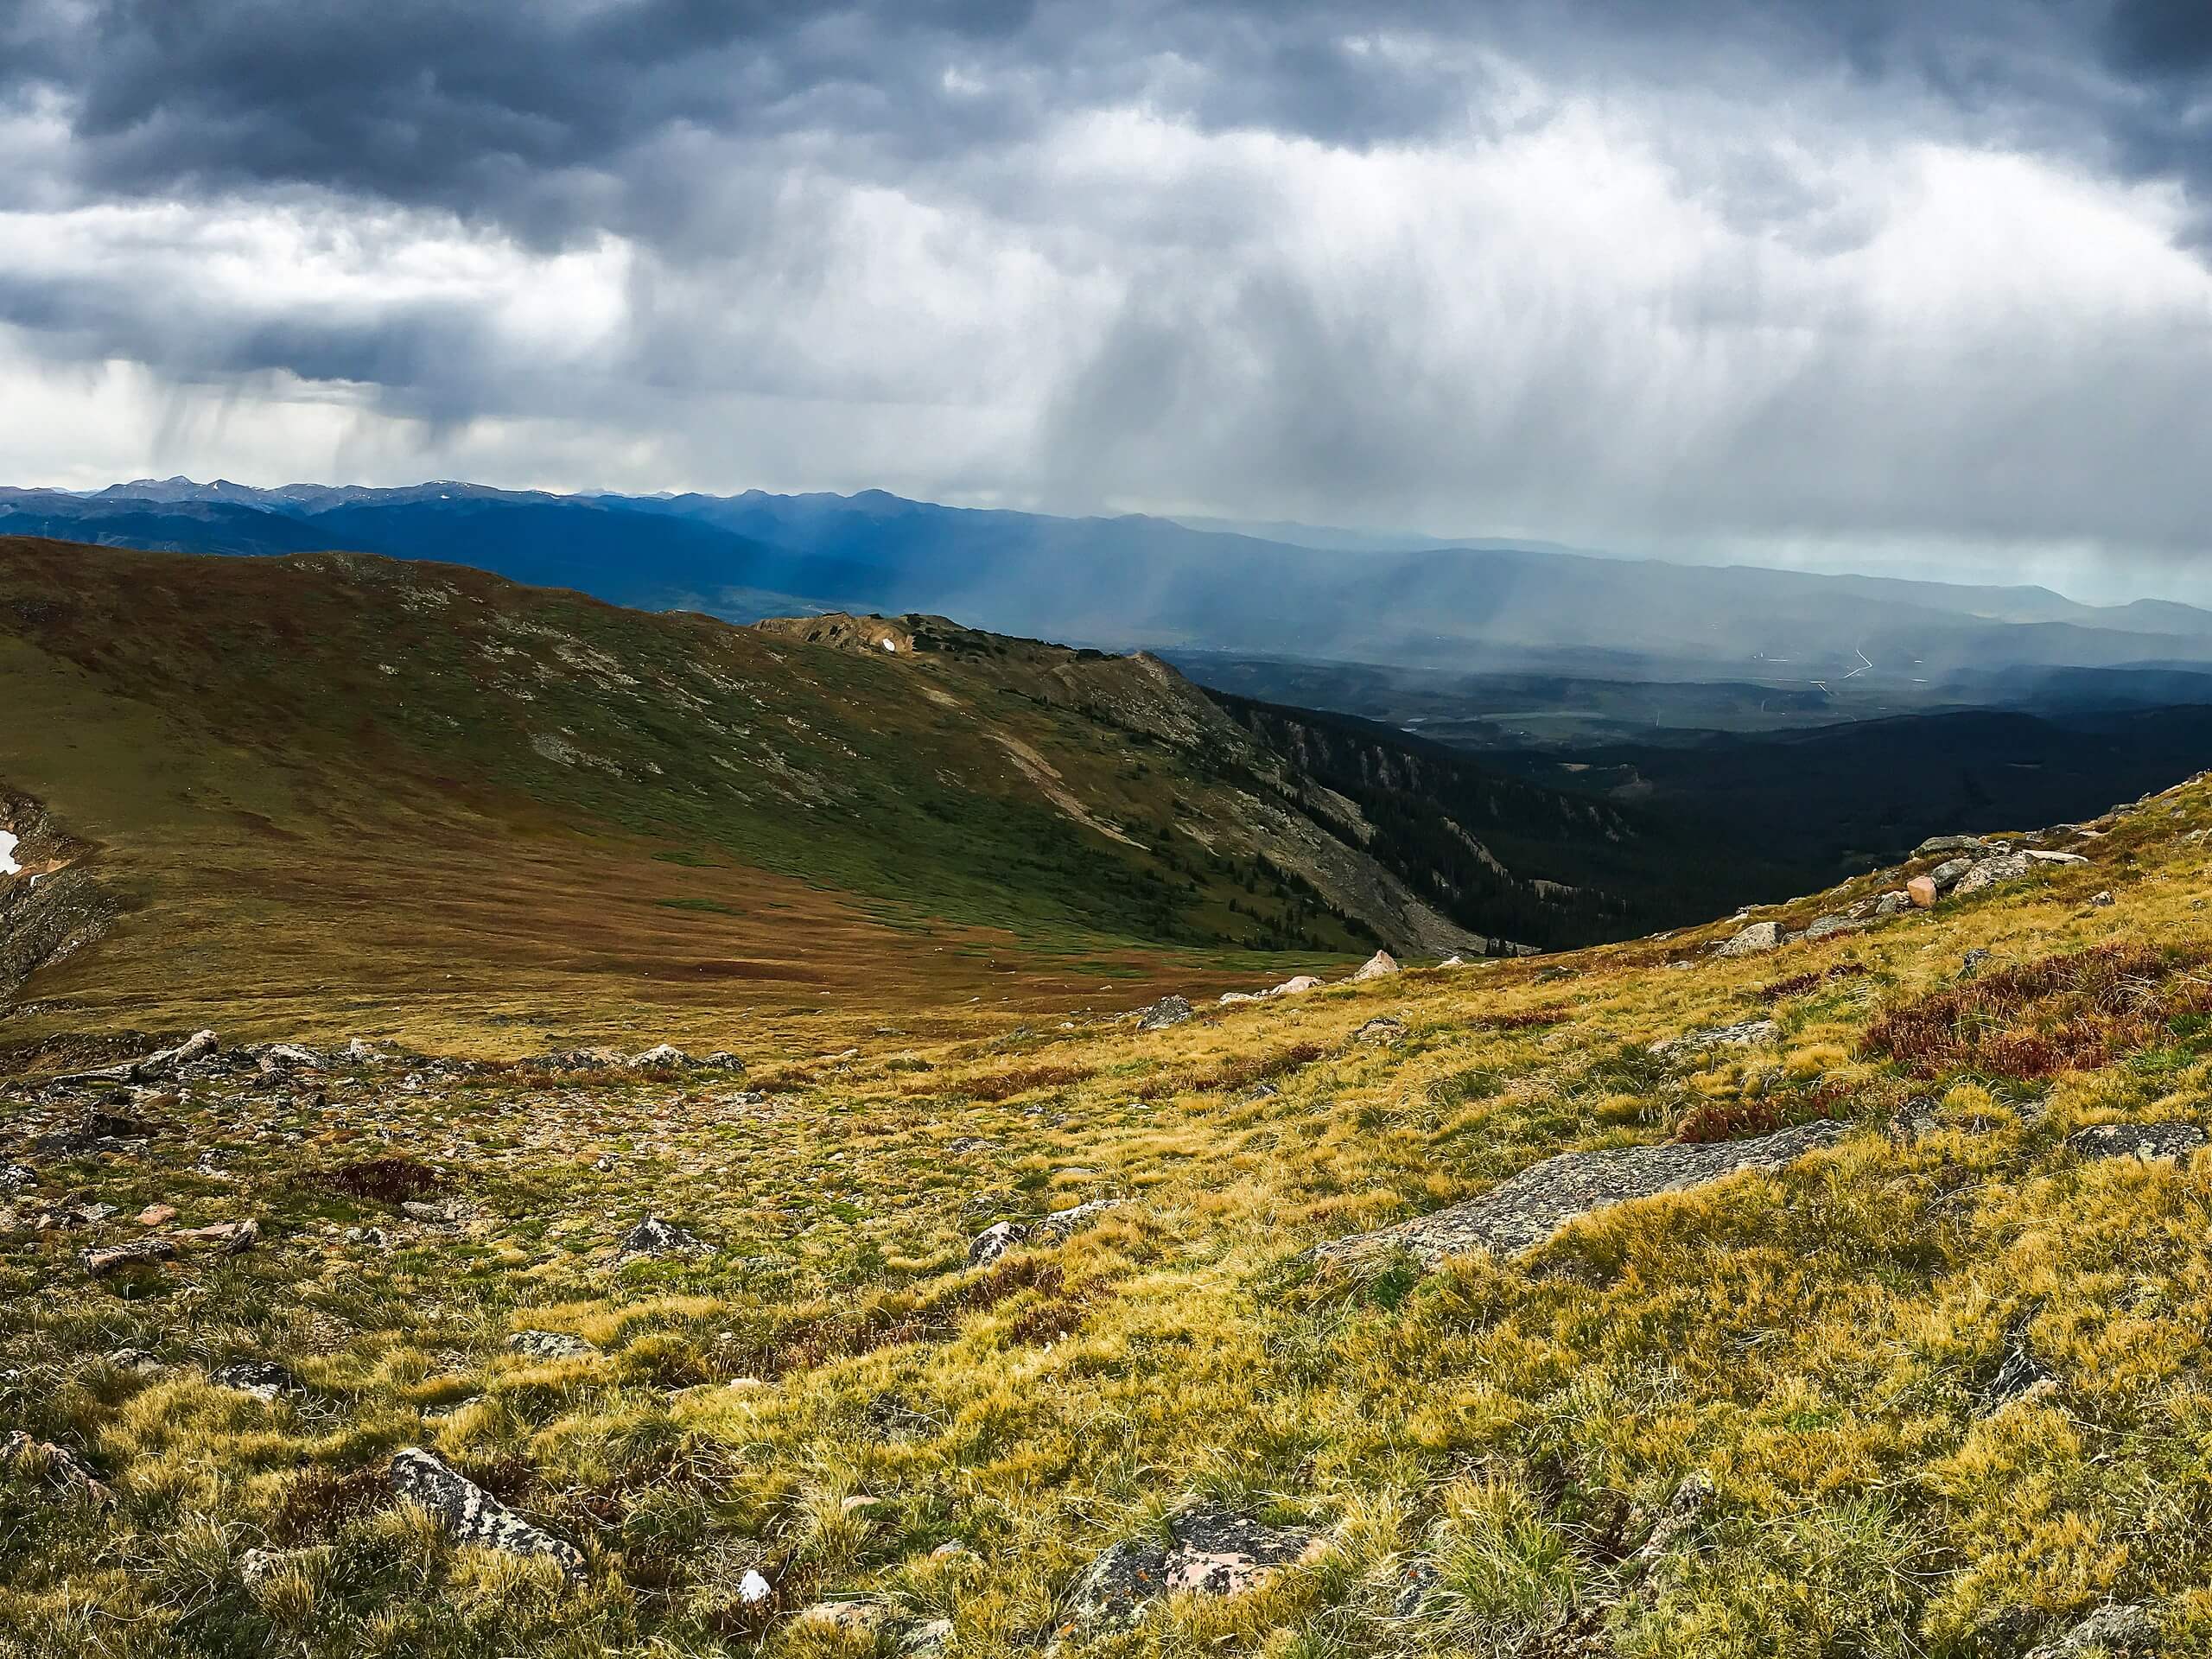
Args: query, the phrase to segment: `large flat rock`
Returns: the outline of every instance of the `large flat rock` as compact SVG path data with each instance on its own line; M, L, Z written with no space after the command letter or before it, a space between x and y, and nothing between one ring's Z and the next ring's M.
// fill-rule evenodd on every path
M1313 1252L1317 1261L1348 1262L1402 1249L1431 1265L1450 1256L1480 1253L1510 1256L1538 1247L1578 1217L1630 1200L1702 1186L1743 1170L1779 1170L1806 1153L1832 1143L1848 1130L1846 1123L1821 1120L1753 1139L1706 1144L1666 1144L1560 1154L1529 1167L1478 1197L1379 1230L1325 1243Z

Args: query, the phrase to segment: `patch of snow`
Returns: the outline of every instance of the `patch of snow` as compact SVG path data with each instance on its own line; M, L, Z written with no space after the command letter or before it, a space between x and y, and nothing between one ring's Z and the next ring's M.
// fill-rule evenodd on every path
M0 830L0 874L12 875L20 873L22 867L14 855L16 848L19 844L19 837L13 832Z

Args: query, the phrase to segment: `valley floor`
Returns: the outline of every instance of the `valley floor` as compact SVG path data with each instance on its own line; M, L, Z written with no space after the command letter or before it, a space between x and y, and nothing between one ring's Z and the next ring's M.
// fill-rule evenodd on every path
M29 1073L0 1087L0 1652L116 1656L1038 1652L1331 1655L2075 1655L2212 1652L2212 1154L2197 1153L2212 1064L2212 931L2202 912L2212 791L2195 784L2095 825L2089 861L1778 951L1717 957L1737 924L1558 957L1422 971L1202 1014L1166 1030L1046 1017L982 1031L916 1023L748 1069L458 1063L336 1046L190 1058L137 1082L58 1083L51 1073L122 1057L116 1045L19 1053ZM1802 1156L1605 1209L1509 1257L1382 1248L1336 1264L1312 1248L1434 1212L1565 1152L1728 1141L1833 1121ZM514 1511L495 1527L397 1498L390 1466L419 1447ZM1892 882L1757 914L1797 928ZM2171 1124L2141 1158L2085 1127ZM1003 1221L1004 1254L970 1266L971 1241Z

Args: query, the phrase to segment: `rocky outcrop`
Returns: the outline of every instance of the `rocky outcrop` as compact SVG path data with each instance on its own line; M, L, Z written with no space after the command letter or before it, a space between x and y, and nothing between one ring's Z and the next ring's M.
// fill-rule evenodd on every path
M578 1548L521 1517L479 1486L421 1447L409 1447L394 1455L388 1472L395 1493L428 1510L455 1542L493 1548L518 1556L550 1558L572 1580L583 1577L584 1560Z
M1401 971L1399 963L1388 951L1379 950L1351 976L1349 982L1363 982L1395 975Z
M1535 1249L1577 1218L1629 1201L1706 1185L1741 1171L1774 1171L1840 1138L1847 1130L1844 1123L1821 1120L1754 1139L1704 1144L1644 1146L1561 1154L1538 1163L1474 1198L1385 1229L1319 1246L1311 1254L1323 1262L1351 1262L1402 1249L1432 1265L1453 1255L1482 1253L1509 1256Z

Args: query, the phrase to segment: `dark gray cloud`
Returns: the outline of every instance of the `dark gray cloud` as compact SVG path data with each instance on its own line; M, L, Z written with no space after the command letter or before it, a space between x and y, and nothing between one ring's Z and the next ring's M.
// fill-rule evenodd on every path
M308 471L254 400L329 396L358 454L397 468L499 470L500 481L704 487L889 486L1083 507L1153 506L1614 539L1913 538L2183 549L2206 519L2212 303L2202 261L2212 179L2212 10L2164 0L562 0L464 8L442 0L22 0L0 4L0 404L13 371L53 397L127 363L162 410L143 429L257 446L280 474ZM38 433L0 421L6 472L50 466ZM89 400L82 431L133 429Z

